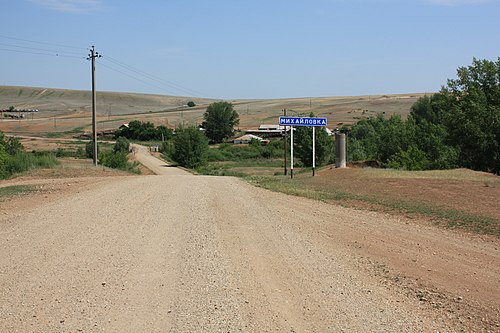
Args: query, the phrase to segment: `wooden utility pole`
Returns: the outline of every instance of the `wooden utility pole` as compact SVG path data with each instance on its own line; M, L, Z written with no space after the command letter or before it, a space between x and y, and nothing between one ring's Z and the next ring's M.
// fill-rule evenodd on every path
M93 165L97 167L97 142L96 121L96 100L95 77L95 57L101 57L95 50L94 46L92 46L90 54L88 60L91 60L92 74L92 132L93 154Z

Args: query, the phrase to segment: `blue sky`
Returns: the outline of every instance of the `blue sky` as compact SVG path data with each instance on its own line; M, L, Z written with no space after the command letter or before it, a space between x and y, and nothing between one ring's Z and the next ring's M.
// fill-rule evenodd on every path
M438 91L448 78L454 78L457 67L471 64L473 58L496 60L500 55L500 0L227 0L171 0L159 1L75 0L19 0L1 1L2 25L0 32L0 85L21 85L90 90L90 64L84 58L92 44L103 57L97 61L97 90L185 95L226 99L247 98L274 98L360 95Z

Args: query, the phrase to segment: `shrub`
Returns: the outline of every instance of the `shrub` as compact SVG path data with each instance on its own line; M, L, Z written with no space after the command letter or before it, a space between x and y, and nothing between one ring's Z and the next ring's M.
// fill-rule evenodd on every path
M120 152L128 153L130 148L130 144L128 140L124 137L118 137L113 148L113 152L115 153Z
M182 166L189 168L195 168L203 165L207 163L208 141L202 132L196 127L187 127L177 129L177 134L173 141L174 147L171 156L172 159Z
M424 152L414 146L410 146L406 151L401 150L397 153L393 155L386 165L386 167L396 169L402 169L412 171L420 170L424 170L428 168L429 162Z

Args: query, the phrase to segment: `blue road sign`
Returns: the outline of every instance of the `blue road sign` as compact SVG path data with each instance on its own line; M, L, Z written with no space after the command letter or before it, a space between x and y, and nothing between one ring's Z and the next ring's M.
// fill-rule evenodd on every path
M322 127L327 126L327 118L320 118L300 117L280 117L280 120L279 125L286 126L315 126L319 127L324 126Z

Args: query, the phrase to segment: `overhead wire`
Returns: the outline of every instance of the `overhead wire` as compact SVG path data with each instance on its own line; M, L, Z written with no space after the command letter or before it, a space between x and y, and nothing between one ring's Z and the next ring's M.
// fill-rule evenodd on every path
M143 80L139 78L124 72L105 64L101 63L98 65L119 73L128 77L136 80L141 82L145 84L156 88L161 90L165 90L164 88L148 82Z
M201 97L203 96L208 97L207 95L199 91L189 88L183 86L167 80L158 77L138 69L119 61L118 60L107 55L103 53L102 59L106 60L112 63L125 69L148 79L164 86L168 86L170 89L174 89L182 93L186 93L195 97Z
M88 48L86 48L74 46L69 45L52 43L46 42L37 41L25 39L11 37L0 34L0 38L4 38L7 39L20 41L33 43L47 45L62 47L75 49L84 50L88 50Z
M0 51L4 51L20 53L26 54L41 55L57 57L69 58L80 59L85 59L85 57L81 56L82 57L67 55L55 53L37 52L22 50L9 49L1 48L0 47Z
M106 68L148 85L169 93L173 94L172 90L195 97L210 97L201 92L161 78L124 63L110 56L101 54L102 59L107 61L115 66L119 66L122 70L113 67L100 62L100 65ZM39 55L79 59L89 59L84 56L77 56L81 52L71 51L64 51L45 48L33 47L33 45L26 44L24 45L12 42L8 43L1 42L2 38L25 43L33 43L43 45L52 46L60 48L67 48L75 50L91 50L86 48L63 44L38 41L7 36L0 34L0 45L9 48L0 48L0 51L14 52L17 53Z
M30 50L41 51L49 52L59 54L75 55L82 54L82 52L73 52L54 50L48 49L36 48L25 46L21 46L12 44L0 43L0 45L9 47L13 47L18 48Z

